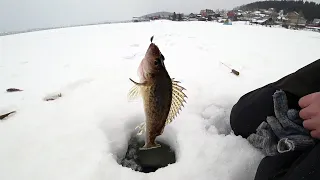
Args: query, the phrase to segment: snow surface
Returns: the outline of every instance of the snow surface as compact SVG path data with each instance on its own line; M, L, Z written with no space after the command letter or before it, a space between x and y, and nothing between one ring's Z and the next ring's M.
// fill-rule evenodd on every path
M219 23L203 22L183 22L156 21L139 23L113 24L50 30L0 37L0 112L18 111L5 121L0 121L0 180L108 180L117 179L146 180L151 179L192 180L248 180L253 179L258 165L263 155L240 136L236 136L230 133L229 117L231 108L243 94L280 78L320 58L320 33L246 25L234 22L232 26L225 26ZM170 144L176 152L177 162L153 173L145 174L120 166L116 160L124 156L131 133L138 124L144 120L142 101L127 102L127 93L132 85L128 78L138 79L136 70L149 44L151 35L155 35L154 41L159 47L166 58L165 63L170 75L180 81L187 90L187 104L178 117L167 127L159 140ZM220 61L241 72L240 77L234 76ZM23 92L7 93L6 88L20 88ZM60 93L61 97L53 101L44 101L45 97L56 96Z

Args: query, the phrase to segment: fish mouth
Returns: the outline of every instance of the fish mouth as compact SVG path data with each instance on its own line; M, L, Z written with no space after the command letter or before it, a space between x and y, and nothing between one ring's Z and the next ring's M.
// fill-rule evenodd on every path
M149 46L149 47L146 53L146 56L152 57L157 58L155 57L160 57L161 52L160 51L158 47L153 43L152 42Z

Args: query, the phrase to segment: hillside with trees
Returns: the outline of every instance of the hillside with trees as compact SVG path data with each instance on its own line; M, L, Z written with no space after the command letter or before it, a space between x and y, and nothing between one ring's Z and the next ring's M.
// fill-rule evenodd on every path
M241 6L236 8L237 9L243 10L247 10L266 9L273 8L278 12L283 9L284 13L285 13L293 11L300 13L302 12L305 18L309 21L311 21L316 18L320 18L320 4L318 3L307 1L300 0L296 1L288 0L284 0L278 1L274 0L271 0L267 1L260 1Z

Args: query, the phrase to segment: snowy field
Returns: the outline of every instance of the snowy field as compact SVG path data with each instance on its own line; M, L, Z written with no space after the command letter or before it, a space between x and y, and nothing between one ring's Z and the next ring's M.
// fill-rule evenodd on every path
M256 150L244 139L231 133L229 118L231 108L243 94L280 78L320 58L320 33L246 25L239 23L230 26L209 22L180 22L156 21L141 23L113 24L51 30L0 37L0 115L15 109L17 113L0 122L0 180L7 180L152 180L249 180L253 178L259 163L264 156ZM166 58L165 63L170 75L180 81L186 89L187 103L178 117L167 127L159 140L167 143L175 150L177 158L176 163L148 174L137 172L119 165L116 160L124 156L130 136L136 126L144 120L142 101L127 102L127 94L132 85L128 78L138 80L137 68L149 44L151 35L155 36L154 40ZM63 95L54 101L43 101L45 97L57 94ZM240 72L240 76L235 76L221 62L226 64ZM22 92L6 93L7 88L20 88Z

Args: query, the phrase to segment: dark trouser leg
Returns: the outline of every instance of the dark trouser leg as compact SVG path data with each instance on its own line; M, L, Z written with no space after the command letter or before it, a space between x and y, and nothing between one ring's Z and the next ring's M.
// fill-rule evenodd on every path
M282 154L263 158L261 162L260 163L255 176L255 180L275 180L278 178L282 180L284 180L285 179L281 179L288 171L296 159L300 157L301 153L302 152L289 152Z
M271 157L265 157L261 162L258 168L256 175L255 180L304 180L302 179L309 180L320 180L320 146L319 142L316 146L302 153L300 152L290 152L275 156Z
M240 100L234 106L231 112L230 123L233 130L236 135L240 135L246 138L251 134L255 132L257 127L264 121L265 121L267 116L274 115L272 95L276 90L281 89L285 91L287 95L289 106L289 108L300 109L298 105L298 101L301 97L314 92L320 91L320 59L287 76L281 79L276 82L272 83L248 93L240 98ZM271 179L278 180L286 180L287 177L294 180L309 176L312 179L320 179L319 172L315 170L315 168L320 169L320 157L319 159L320 151L320 145L318 144L315 148L304 152L290 152L271 157L265 157L261 162L258 169L255 180L267 180Z
M298 180L302 179L311 180L319 180L320 178L320 145L319 142L316 146L308 151L304 152L294 163L291 167L288 172L284 178L290 180Z
M248 93L241 97L237 103L233 107L231 112L230 121L231 126L236 135L240 135L246 138L251 134L255 132L256 128L265 120L267 116L274 115L273 108L273 103L272 96L275 91L281 89L285 91L287 95L289 106L289 108L299 109L298 102L299 98L308 94L315 92L320 91L320 59L283 78L275 82L260 88Z

